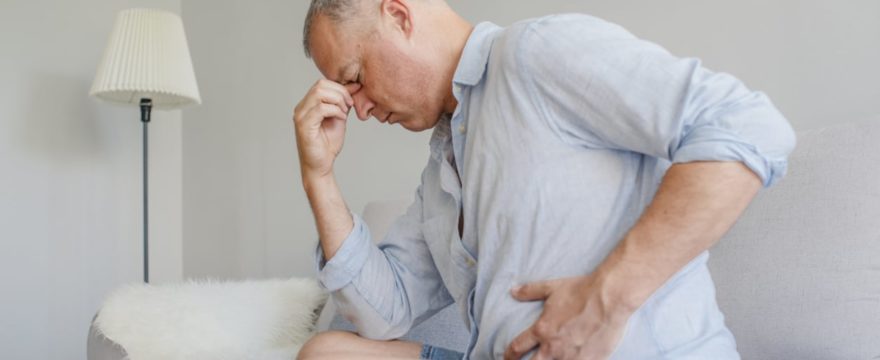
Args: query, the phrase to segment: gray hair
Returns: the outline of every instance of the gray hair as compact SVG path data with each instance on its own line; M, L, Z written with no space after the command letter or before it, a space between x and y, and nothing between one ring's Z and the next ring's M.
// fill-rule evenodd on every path
M359 15L363 0L312 0L305 19L303 31L303 45L305 54L307 58L311 58L310 47L310 39L311 29L314 19L319 15L327 16L331 20L338 24L349 20Z

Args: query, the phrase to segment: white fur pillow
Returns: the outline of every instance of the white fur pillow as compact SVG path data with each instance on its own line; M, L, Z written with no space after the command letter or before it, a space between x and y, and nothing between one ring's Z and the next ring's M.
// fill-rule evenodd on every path
M290 279L237 282L191 282L179 284L149 285L141 284L125 286L109 296L96 319L97 328L107 338L122 346L131 360L150 359L294 359L301 345L314 333L317 315L328 297L314 279Z

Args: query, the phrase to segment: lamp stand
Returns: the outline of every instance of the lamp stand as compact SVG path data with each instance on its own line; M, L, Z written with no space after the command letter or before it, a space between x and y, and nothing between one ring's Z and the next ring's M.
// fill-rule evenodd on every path
M148 124L150 120L152 105L151 99L147 98L140 99L141 121L143 125L143 211L143 269L144 283L149 283L148 227Z

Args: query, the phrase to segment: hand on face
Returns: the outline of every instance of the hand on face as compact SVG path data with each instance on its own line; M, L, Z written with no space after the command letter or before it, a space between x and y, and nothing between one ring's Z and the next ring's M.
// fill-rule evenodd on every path
M504 355L505 359L519 359L528 352L537 348L537 352L533 359L543 360L556 359L606 359L610 356L622 337L627 321L631 314L629 310L618 310L605 299L601 285L594 275L530 283L512 290L513 297L520 301L544 301L544 307L541 316L534 324L512 341Z
M325 79L321 79L316 82L295 108L293 118L302 176L319 177L327 176L332 173L334 161L341 151L343 145L348 114L353 107L354 101L351 95L361 87L358 83L344 85Z

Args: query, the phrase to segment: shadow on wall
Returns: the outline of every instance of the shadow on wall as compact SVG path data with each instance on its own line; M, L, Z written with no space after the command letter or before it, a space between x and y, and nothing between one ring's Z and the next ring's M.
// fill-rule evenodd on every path
M100 120L97 100L89 98L90 80L59 74L42 73L31 76L28 84L25 108L19 135L11 137L23 142L14 147L26 152L25 157L61 165L73 163L92 163L98 158L106 144L102 140L100 133L104 128L98 124Z
M139 267L132 265L119 265L127 270L106 274L111 263L126 263L140 259L137 237L140 230L140 137L139 110L135 107L125 107L101 102L88 96L91 79L55 73L30 74L22 101L21 115L11 127L10 141L16 142L11 148L18 152L22 179L29 184L25 197L33 202L44 204L43 210L35 210L27 222L31 224L28 236L47 247L41 252L52 269L67 269L48 280L57 285L52 291L59 294L80 292L74 287L84 285L75 278L84 276L89 286L104 286L104 282L112 284L123 280L136 279Z

